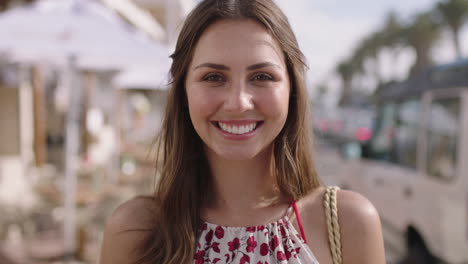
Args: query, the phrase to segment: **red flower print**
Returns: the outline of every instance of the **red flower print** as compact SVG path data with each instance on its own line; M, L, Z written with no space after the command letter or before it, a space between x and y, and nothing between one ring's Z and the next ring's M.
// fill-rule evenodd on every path
M215 236L219 239L223 238L224 236L224 230L221 226L217 226L215 230Z
M278 248L279 242L279 240L276 234L270 242L270 247L273 252L277 246Z
M196 264L203 264L204 260L205 251L198 251L195 255Z
M204 225L203 223L202 230L207 230L207 224L205 223Z
M260 247L260 253L262 256L266 256L269 252L269 247L267 243L263 243Z
M244 255L240 260L239 264L244 264L247 263L245 262L250 263L250 257L248 255Z
M211 247L213 250L214 251L218 253L220 253L219 244L220 243L214 242L213 243L211 246Z
M208 245L211 243L213 236L213 230L211 230L206 234L205 239Z
M199 226L198 241L195 241L196 249L193 255L192 264L203 264L207 263L216 264L230 263L235 264L259 264L288 263L293 261L299 257L303 243L298 232L293 228L291 223L288 222L289 226L279 221L273 225L262 225L251 227L245 227L236 231L242 231L237 234L231 233L229 229L225 227L216 225L211 226L210 224L204 225L203 223ZM307 262L313 262L305 256ZM201 228L207 228L203 232Z
M277 254L277 260L283 261L281 260L286 260L286 256L285 255L282 251L278 251Z
M228 242L229 250L232 251L233 251L239 248L240 247L240 243L239 238L235 238L232 242Z
M281 225L280 228L281 235L284 237L286 237L286 233L285 229L283 225Z
M247 227L246 230L247 232L251 232L252 233L256 231L256 227Z
M256 249L257 243L254 238L255 237L249 237L247 240L247 252L254 252L255 247Z

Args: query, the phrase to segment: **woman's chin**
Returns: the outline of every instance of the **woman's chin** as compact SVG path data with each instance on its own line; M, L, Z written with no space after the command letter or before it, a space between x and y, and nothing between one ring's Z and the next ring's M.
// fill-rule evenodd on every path
M267 151L260 149L250 148L246 148L245 146L241 148L225 148L211 149L209 155L216 159L226 160L233 161L249 161L260 158L264 157L268 157L265 155Z
M237 161L246 161L251 160L258 156L257 153L236 152L235 152L218 152L220 153L215 153L216 157L224 160Z

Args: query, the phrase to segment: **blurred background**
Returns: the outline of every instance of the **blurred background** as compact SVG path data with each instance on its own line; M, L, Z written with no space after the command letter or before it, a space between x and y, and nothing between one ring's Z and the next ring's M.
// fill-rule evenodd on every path
M153 140L159 129L165 103L171 52L182 22L198 1L194 0L0 0L0 264L39 263L98 263L99 250L106 219L119 203L140 194L150 194L153 189ZM360 192L373 202L381 215L388 263L468 263L468 0L359 1L301 0L276 0L290 20L309 65L307 81L313 112L313 121L316 144L315 164L323 182Z

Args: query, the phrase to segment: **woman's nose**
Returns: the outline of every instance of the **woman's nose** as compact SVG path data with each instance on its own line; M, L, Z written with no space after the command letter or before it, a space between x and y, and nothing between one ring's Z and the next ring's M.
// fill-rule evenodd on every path
M229 112L244 112L253 108L253 97L252 93L247 90L245 84L238 82L240 83L233 84L229 89L226 96L224 104L224 109Z

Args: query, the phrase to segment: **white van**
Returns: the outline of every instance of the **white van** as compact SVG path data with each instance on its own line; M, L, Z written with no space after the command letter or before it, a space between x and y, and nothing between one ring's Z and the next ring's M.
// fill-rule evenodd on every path
M338 179L338 184L345 188L356 190L373 202L380 214L385 234L386 246L397 252L410 263L435 263L439 260L455 264L468 263L468 59L453 64L434 67L418 77L405 82L388 85L377 92L378 108L368 158L359 162L359 169L354 171L353 175L344 175Z

